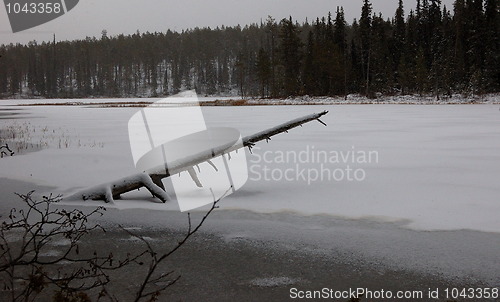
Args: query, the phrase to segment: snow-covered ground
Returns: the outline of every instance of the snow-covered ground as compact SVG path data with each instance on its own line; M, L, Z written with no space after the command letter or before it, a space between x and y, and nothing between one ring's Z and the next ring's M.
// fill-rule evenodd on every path
M261 99L249 100L248 104L290 105L304 104L315 105L332 105L355 104L410 104L433 105L456 104L500 104L500 94L489 94L478 96L465 96L458 94L454 94L450 96L444 96L442 95L438 97L429 95L424 96L416 95L404 95L384 96L380 95L374 99L370 99L364 96L357 94L351 94L346 97L311 97L309 96L291 97L284 99Z
M105 104L110 106L114 104L118 105L123 104L136 104L145 106L149 104L157 101L163 99L159 97L157 98L148 98L101 98L79 99L48 99L44 98L22 99L8 99L0 100L0 106L5 105L24 105L22 106L31 105L66 105L70 106L89 105L100 105ZM235 99L236 97L212 96L214 97L197 97L201 103L213 102L217 100L223 101Z
M457 104L500 104L500 93L476 95L465 96L460 94L454 94L450 96L439 96L427 95L423 96L417 95L404 95L384 96L380 95L374 100L358 94L350 94L346 97L341 96L333 97L312 97L307 95L294 97L289 97L284 99L262 98L242 98L238 96L209 96L199 97L199 102L203 105L211 106L212 105L222 106L243 105L339 105L366 104L387 104L434 105ZM0 100L0 104L5 105L15 105L19 104L26 105L88 105L106 107L135 107L146 106L161 99L162 98L145 98L103 98L81 99L47 99L43 98L25 99L12 99Z
M268 143L260 143L253 153L247 155L250 172L248 182L240 191L221 202L222 209L248 210L262 213L293 212L299 215L319 215L368 220L395 222L405 227L420 230L455 230L464 229L500 233L500 200L500 116L499 105L446 105L441 106L389 105L202 107L208 126L226 126L238 128L243 135L248 135L297 117L324 110L331 112L323 118L328 127L315 122L276 137ZM21 133L14 138L35 147L25 153L21 146L20 154L0 159L0 177L25 181L55 188L50 192L68 194L83 188L114 180L136 173L128 141L127 122L139 108L105 108L78 106L9 106L29 101L10 100L0 103L0 129L18 129ZM143 191L130 194L114 205L119 208L148 208L157 210L178 211L176 203L163 204L152 202L149 193Z

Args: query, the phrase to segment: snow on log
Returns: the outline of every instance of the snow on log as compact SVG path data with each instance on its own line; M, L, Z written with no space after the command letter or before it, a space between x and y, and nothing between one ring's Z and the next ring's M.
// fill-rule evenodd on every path
M105 184L86 189L68 197L65 199L102 200L108 202L112 202L123 194L144 187L154 196L165 202L171 199L165 190L162 179L181 172L188 171L196 183L194 167L203 162L208 162L214 169L218 170L210 160L217 157L245 147L252 148L258 142L264 140L269 141L271 137L315 120L327 126L319 119L329 112L324 110L323 112L309 115L289 121L285 123L243 138L242 144L238 145L230 144L218 146L215 148L207 150L203 150L193 156L187 157L168 163L168 168L164 164L153 169L133 175Z

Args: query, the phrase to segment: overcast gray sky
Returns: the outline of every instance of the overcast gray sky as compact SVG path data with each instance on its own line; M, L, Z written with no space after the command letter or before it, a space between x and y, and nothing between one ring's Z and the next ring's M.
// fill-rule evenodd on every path
M57 40L65 40L82 39L88 36L100 37L102 29L106 29L109 35L128 34L136 32L176 30L198 27L214 27L222 25L231 26L239 24L244 25L265 20L269 14L277 20L290 16L302 23L306 18L310 20L324 16L330 11L334 13L337 6L343 6L349 23L355 18L359 19L363 0L80 0L79 4L65 15L47 23L23 32L13 34L10 27L5 7L0 8L0 44L17 43L26 43L33 40L42 41L50 41L55 32ZM397 5L398 0L372 0L374 12L381 12L385 18L393 16ZM415 7L416 0L404 0L406 14ZM444 4L451 10L453 0L442 0Z

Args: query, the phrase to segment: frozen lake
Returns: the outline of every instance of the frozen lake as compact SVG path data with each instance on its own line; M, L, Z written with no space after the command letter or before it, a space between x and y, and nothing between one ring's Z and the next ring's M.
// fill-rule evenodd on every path
M241 107L202 107L208 126L225 126L237 128L244 135L251 134L303 115L329 110L329 114L322 119L328 127L315 122L276 137L268 143L259 143L251 155L247 152L249 179L243 188L220 204L223 209L247 210L260 213L292 212L301 215L323 215L354 219L395 222L405 227L418 230L471 230L500 233L500 227L500 130L500 112L497 105L344 105L340 106L263 106ZM16 139L35 146L31 152L0 159L0 177L25 181L55 188L52 192L64 194L136 173L128 141L127 122L139 108L103 108L79 106L40 106L28 107L0 105L0 129L16 129L22 132ZM178 211L175 202L163 205L152 202L146 191L124 196L124 200L115 202L117 208L147 208ZM36 151L38 144L43 150Z

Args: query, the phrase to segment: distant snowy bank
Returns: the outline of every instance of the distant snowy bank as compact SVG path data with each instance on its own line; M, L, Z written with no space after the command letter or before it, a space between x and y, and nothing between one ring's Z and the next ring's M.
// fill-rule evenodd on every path
M332 105L355 104L410 104L414 105L455 104L500 104L500 94L490 94L479 96L470 96L466 97L459 94L452 95L451 97L446 96L442 96L438 99L434 96L406 95L384 96L380 96L375 99L371 99L358 94L351 94L346 97L317 97L305 96L291 97L284 99L258 99L238 100L233 99L219 100L219 103L228 103L229 106L233 103L241 105Z
M358 94L351 94L346 97L329 97L303 96L289 97L285 99L269 98L243 98L236 96L200 96L199 100L202 106L249 106L272 105L340 105L363 104L395 104L428 105L465 104L500 104L500 93L477 96L466 96L459 94L455 94L451 96L442 96L438 99L436 96L426 95L422 96L418 95L377 96L374 100ZM0 100L0 105L59 105L72 106L91 105L103 107L146 107L162 98L99 98L77 99L32 99L12 98L8 99Z

